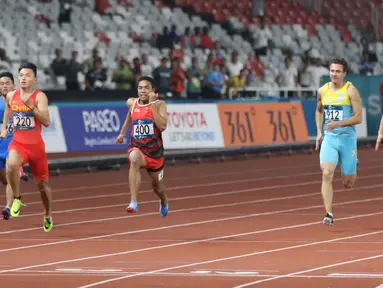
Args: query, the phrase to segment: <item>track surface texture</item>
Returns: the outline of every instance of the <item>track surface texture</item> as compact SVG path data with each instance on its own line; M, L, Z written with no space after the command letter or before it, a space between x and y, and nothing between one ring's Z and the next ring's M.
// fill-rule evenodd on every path
M127 215L125 209L129 202L128 167L124 167L119 171L68 174L50 178L53 191L54 227L50 234L43 231L43 207L33 182L22 183L21 194L28 207L23 207L18 218L0 222L0 279L2 287L88 287L274 287L377 287L383 283L383 188L383 152L375 152L371 149L360 149L359 154L358 180L355 188L347 189L341 185L339 168L334 178L334 207L335 225L330 227L322 224L324 213L320 191L321 175L318 153L217 162L166 166L164 175L169 197L170 212L166 218L159 217L159 202L152 191L149 178L143 170L142 187L139 197L139 214Z

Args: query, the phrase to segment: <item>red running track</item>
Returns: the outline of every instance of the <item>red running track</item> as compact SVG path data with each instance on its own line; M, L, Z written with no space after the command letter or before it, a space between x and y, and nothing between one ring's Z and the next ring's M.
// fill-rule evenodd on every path
M54 229L49 233L44 233L42 226L42 205L33 183L22 184L22 194L28 206L23 208L19 218L0 222L0 280L3 287L27 286L32 287L240 287L349 287L376 287L383 283L383 226L381 221L383 214L383 156L371 150L360 150L357 186L352 189L342 188L338 171L334 185L334 211L336 226L330 227L321 224L324 213L320 191L321 177L317 155L300 155L216 163L192 164L166 167L165 174L170 202L170 212L167 218L161 218L158 214L159 202L151 191L148 177L144 177L140 199L140 213L128 216L124 210L129 201L127 178L127 170L64 175L51 178L54 203Z

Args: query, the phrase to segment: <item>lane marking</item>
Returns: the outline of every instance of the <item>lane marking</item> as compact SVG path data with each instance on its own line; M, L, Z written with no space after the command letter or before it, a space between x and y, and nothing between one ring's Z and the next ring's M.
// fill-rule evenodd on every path
M150 274L185 268L208 264L237 259L250 257L260 255L268 254L276 252L291 250L306 247L328 243L337 242L335 241L350 239L365 237L373 235L383 234L383 230L372 232L368 233L360 234L321 241L318 241L305 244L291 246L280 248L244 254L228 257L192 263L193 264L188 264L170 267L144 272L109 279L93 283L79 287L80 288L88 288L97 286L130 278L141 276L145 276ZM262 280L252 282L247 284L234 287L235 288L241 288L246 287L251 284L260 282L271 281L267 279L276 279L283 278L283 275L272 278L269 278ZM301 274L311 272L316 270L309 269L302 272L287 274L285 275L290 275ZM378 256L383 258L383 254ZM377 255L373 257L378 258ZM374 258L370 257L365 259ZM348 261L351 262L358 260ZM317 224L321 223L316 222Z
M72 263L82 261L106 258L116 256L125 255L148 251L152 251L161 249L181 246L212 241L221 239L245 236L292 229L305 227L322 224L322 221L321 221L307 223L280 227L264 230L258 230L249 232L239 233L209 238L195 240L150 247L113 253L99 255L72 259L34 265L27 266L1 271L1 274L36 268L46 267L54 265ZM298 248L310 246L318 244L335 242L336 241L356 238L383 233L383 229L379 231L334 239L323 241L304 244L271 250L253 253L248 255L259 255L274 252ZM146 273L162 272L174 269L197 266L196 265L219 262L224 260L209 260L209 261L187 264L158 270L154 270L151 272L144 272L144 274L140 273L132 275L132 277L143 275ZM383 211L374 213L357 215L342 218L338 218L337 222L353 219L369 217L375 216L383 214ZM280 213L277 211L259 214L270 215ZM219 258L222 259L237 259L245 256L234 256L234 258ZM305 207L303 208L299 208L293 209L313 209L309 207ZM344 203L338 203L338 205L345 205L345 201ZM190 224L185 224L181 226L190 226ZM321 204L317 206L323 208ZM358 203L358 201L353 201L354 203Z
M330 273L332 274L328 274L328 276L342 277L359 278L383 278L383 274L381 272L380 274L376 273Z
M382 258L383 254L382 254L377 255L368 257L360 258L352 260L339 262L332 264L318 267L300 271L292 273L286 274L281 275L248 283L233 287L236 288L242 288L252 286L258 284L275 280L292 276L308 273L320 270L336 267L344 265L357 263L370 260ZM380 233L383 233L383 230L381 230ZM377 233L379 232L378 230Z
M259 191L270 190L275 190L285 188L301 186L317 184L321 183L321 181L311 181L309 182L304 182L293 184L280 185L270 186L265 186L257 188L252 188L239 190L235 190L210 194L195 195L175 198L170 198L170 201L174 201L192 199L203 198L236 194ZM53 214L71 213L72 212L85 211L103 209L122 207L126 206L126 204L114 204L110 205L107 205L91 207L78 208L62 210L55 211ZM129 217L139 217L153 215L158 213L147 213L145 214L124 216L117 218L103 218L103 221L128 218ZM37 216L41 217L41 213L26 213L17 217L19 218L32 217ZM347 191L355 191L358 189L363 189L363 187L370 187L368 186L361 186L357 188L333 190L334 192ZM374 174L362 177L359 178L363 179L368 179L383 176L383 172L378 174ZM139 205L147 204L158 203L158 200L140 201ZM12 230L10 231L6 231L0 232L0 235L10 233L15 233L21 230ZM375 189L383 186L383 184L379 184L373 185ZM300 195L316 195L321 192L315 192L317 193L305 194ZM65 224L59 224L54 227L59 227ZM90 222L82 222L79 224L88 223ZM179 210L175 210L172 213L180 211ZM39 228L32 228L33 231ZM100 220L94 220L97 222ZM78 223L77 221L72 223ZM26 229L21 231L27 231Z

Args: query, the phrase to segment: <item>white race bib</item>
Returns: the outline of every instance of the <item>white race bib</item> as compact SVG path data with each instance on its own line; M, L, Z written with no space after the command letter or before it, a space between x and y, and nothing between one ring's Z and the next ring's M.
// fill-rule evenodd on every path
M13 137L14 133L13 121L11 117L7 125L6 126L6 136L9 137ZM1 124L1 131L3 127L3 124Z
M152 138L154 134L154 129L153 120L151 119L142 119L138 120L134 120L133 123L133 137L137 139Z
M31 130L35 128L35 121L34 117L33 112L14 112L13 119L13 124L15 129L18 130Z
M343 121L343 111L342 107L326 106L324 109L324 117L326 121L330 120L335 121Z

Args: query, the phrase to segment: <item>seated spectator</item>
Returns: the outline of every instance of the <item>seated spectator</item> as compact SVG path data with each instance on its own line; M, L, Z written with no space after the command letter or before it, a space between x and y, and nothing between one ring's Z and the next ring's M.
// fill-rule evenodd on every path
M82 71L86 72L85 73L89 70L94 68L94 63L95 65L97 59L97 61L101 61L101 66L102 64L102 59L99 55L99 52L97 48L94 48L92 51L92 56L85 60L82 64Z
M162 34L158 36L157 41L157 47L160 49L173 49L173 43L169 33L168 27L165 26L163 29L163 33Z
M231 92L233 97L237 96L238 92L244 89L245 88L248 76L248 72L246 68L245 68L241 70L239 75L237 76L232 76L228 81L227 89L227 93L229 93L232 88L234 90Z
M85 80L86 90L96 90L103 89L105 83L107 79L107 72L105 68L102 68L102 64L101 60L95 60L95 61L94 65L91 65L95 68L90 69L87 73L85 77Z
M133 60L133 70L135 77L136 82L135 80L136 84L137 83L141 75L141 68L140 59L137 57L136 56Z
M200 48L201 46L201 32L199 27L195 27L194 29L194 33L191 38L192 44L193 42L193 47L196 48Z
M231 55L231 57L230 61L227 62L226 66L230 77L237 76L241 73L240 72L244 67L243 63L240 62L238 58L238 53L237 51L233 51Z
M173 24L171 27L170 34L169 32L169 37L172 43L175 44L173 43L178 43L180 41L180 37L177 33L177 26Z
M116 83L116 89L123 90L128 90L132 89L135 83L135 76L132 70L129 66L125 59L121 58L119 61L119 66L113 73L112 77L112 81Z
M192 65L186 72L186 76L188 81L187 84L187 95L188 99L197 99L201 96L202 90L202 82L204 77L204 73L202 69L200 69L198 63L198 58L193 56L192 61Z

